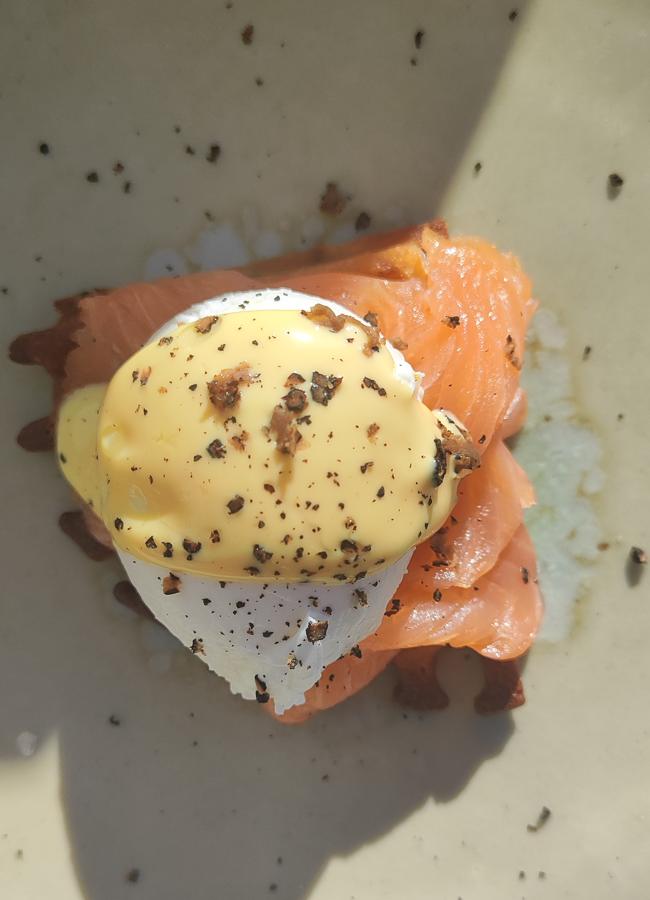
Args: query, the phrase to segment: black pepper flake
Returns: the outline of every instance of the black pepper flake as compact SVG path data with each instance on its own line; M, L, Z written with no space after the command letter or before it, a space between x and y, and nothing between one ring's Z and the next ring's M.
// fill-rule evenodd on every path
M145 542L145 546L150 549L157 549L157 544L152 534Z
M190 646L191 652L196 655L197 654L205 655L204 643L202 639L198 638L194 638Z
M140 878L140 870L136 868L131 868L126 876L126 880L130 883L137 883Z
M122 189L124 194L130 194L132 190L132 182L128 180L124 182L123 187Z
M586 345L583 350L582 356L582 360L585 361L590 357L592 351L592 347L590 345Z
M108 721L112 726L116 726L116 727L121 725L121 721L119 717L115 714L111 714L109 717Z
M158 345L160 346L164 346L168 345L172 342L173 338L170 336L166 336L168 337L163 337L158 341Z
M377 382L373 379L366 376L363 378L362 385L367 388L371 389L378 392L379 396L385 397L387 394L386 390L382 387L379 386Z
M190 145L186 145L185 147L185 151L187 155L195 156L195 148Z
M385 489L382 485L378 490L376 496L380 499L384 497L385 493Z
M254 35L254 27L252 24L248 24L242 29L241 34L241 38L244 45L249 45L252 43Z
M212 328L218 321L219 317L215 315L209 315L211 316L206 316L200 319L196 322L194 327L196 332L200 334L206 334L210 332Z
M269 561L273 556L272 552L265 549L259 544L255 544L253 548L253 556L261 563L265 563Z
M349 654L359 659L361 659L363 655L361 650L359 646L357 645L356 645L352 647Z
M353 594L356 601L360 606L365 607L368 605L368 601L367 594L364 590L360 589L354 589Z
M516 350L516 345L513 336L509 334L506 337L505 353L506 357L515 369L521 370L522 366L522 362L517 355Z
M248 567L244 567L244 571L248 572L251 576L254 576L260 574L260 569L255 566L246 566Z
M383 615L386 617L390 617L396 614L400 611L401 607L401 601L397 598L393 598L391 601L390 606Z
M624 178L619 174L615 172L609 175L607 181L607 192L610 199L614 199L619 195L624 184Z
M508 18L510 22L514 22L517 18L519 13L518 9L514 8L509 12L508 17Z
M324 620L315 620L309 622L306 629L306 636L308 641L313 644L319 642L325 638L328 628L328 622Z
M249 385L257 381L259 376L251 372L246 362L241 362L238 366L232 369L225 369L211 379L207 384L208 393L210 402L220 410L225 410L237 405L241 397L240 385Z
M207 161L213 164L218 160L221 154L221 146L217 143L212 143L209 147L206 157Z
M199 552L202 546L201 542L195 541L187 538L183 538L182 545L186 553L193 555Z
M285 402L285 405L288 410L292 412L302 412L308 404L306 392L298 388L291 388L287 394L282 398Z
M243 507L245 503L244 498L239 495L236 495L226 504L230 514L234 514L240 511Z
M66 464L67 463L67 459L63 453L60 453L59 456L60 461L62 464Z
M530 579L529 572L529 570L525 567L521 567L521 572L522 580L524 584L528 584Z
M213 458L221 458L225 457L226 453L226 449L221 440L215 438L207 447L206 449L209 455Z
M327 182L323 193L320 198L319 208L322 213L333 216L339 215L343 212L351 197L341 192L336 182Z
M203 605L206 606L210 605L212 601L211 600L210 598L203 598L202 601Z
M441 590L437 589L436 589L433 594L433 600L436 602L440 602L442 599L442 594Z
M447 459L445 449L442 440L438 438L434 439L435 449L435 453L434 457L435 463L434 471L432 479L433 486L437 488L443 483L447 469Z
M167 558L171 558L173 555L173 543L164 541L162 543L165 548L163 553L163 557Z
M91 171L86 174L86 181L92 184L95 184L99 182L99 174L95 171Z
M200 454L195 454L193 457L193 461L195 462L199 461L202 457L202 455Z
M441 320L443 324L452 329L454 329L460 325L460 317L457 315L453 315L451 316L446 316Z
M483 167L482 162L478 161L474 164L473 168L474 174L477 175L479 174Z
M114 526L116 530L120 531L123 529L124 525L123 521L120 517L114 519Z
M366 212L362 210L357 217L355 223L355 229L357 232L360 231L367 230L371 223L371 219L370 215Z
M350 555L358 553L358 546L356 542L349 539L343 539L340 543L340 549L346 554Z
M46 142L41 142L38 147L39 152L40 154L45 156L49 155L50 151L50 147L48 143Z
M630 559L634 564L639 565L646 565L648 561L648 557L647 552L643 549L637 546L633 546L630 551Z
M197 389L198 385L195 383L192 384L188 386L190 391L194 391Z
M163 594L168 595L173 595L180 592L181 582L180 577L170 572L168 575L163 578L162 587L163 585Z
M125 168L123 163L120 161L116 161L113 166L112 169L113 173L117 175L123 173Z
M532 833L540 830L543 825L547 822L551 815L551 810L547 806L543 806L539 814L535 823L527 825L527 831Z
M485 434L482 434L478 440L478 443L482 445L483 444L486 442L486 438L487 439Z
M414 38L414 42L416 49L420 49L422 45L423 39L425 34L424 30L419 29L415 33Z
M343 378L332 375L327 376L314 370L311 377L311 395L314 401L326 407L336 391L342 382Z
M376 423L371 423L367 429L367 435L370 440L372 440L378 432L380 430L380 426Z
M264 483L263 488L264 486L264 490L271 494L275 492L275 488L272 484L268 483Z
M234 435L230 438L230 442L234 448L243 453L246 447L246 443L250 435L247 431L242 431L239 435Z
M366 462L360 466L360 470L362 474L366 474L366 473L369 469L373 467L374 463L371 461L367 461L369 462Z

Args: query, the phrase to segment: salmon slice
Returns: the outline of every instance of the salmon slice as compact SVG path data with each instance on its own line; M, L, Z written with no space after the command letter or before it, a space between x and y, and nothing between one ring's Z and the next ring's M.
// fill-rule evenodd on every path
M506 660L518 657L528 650L538 629L542 613L542 603L537 581L537 571L534 547L525 527L521 524L494 567L469 588L451 587L444 589L438 602L431 596L404 594L399 587L397 594L401 602L401 609L397 614L386 617L378 631L364 642L370 650L385 650L443 644L459 647L470 647L482 655L497 660Z
M416 550L399 590L400 599L431 599L435 590L450 586L469 587L480 577L491 569L523 521L523 509L534 504L534 492L526 474L503 443L499 441L492 444L482 459L481 468L460 482L457 504L451 517L433 538L420 544Z
M371 682L395 657L402 678L400 689L408 694L398 699L415 708L443 708L448 700L437 682L435 673L437 644L472 648L488 659L502 662L516 659L528 650L537 631L542 613L542 602L537 583L537 573L534 549L527 531L522 524L518 529L495 566L470 589L449 588L439 602L423 598L419 601L403 601L399 613L385 617L379 630L361 644L362 657L346 656L325 669L316 685L306 693L304 704L292 708L280 716L270 710L277 720L287 724L298 724L348 698ZM517 698L514 685L509 689L507 704L499 705L492 700L490 712L513 707L523 702L523 697Z
M449 408L462 420L479 446L486 447L511 406L518 389L526 329L537 304L531 299L530 282L515 258L476 238L448 238L426 225L413 233L407 243L375 251L372 267L364 256L359 264L340 260L281 279L284 286L337 301L363 316L368 310L376 314L385 336L406 343L405 356L414 367L424 373L425 400L429 406Z
M512 659L529 648L542 616L534 552L522 522L522 510L534 501L530 483L502 442L520 428L526 414L526 393L518 386L526 329L535 308L528 279L515 258L476 238L449 238L444 223L438 221L388 234L366 236L340 247L323 247L234 270L196 274L83 295L58 302L60 320L54 328L22 336L12 343L11 356L16 362L41 364L55 381L55 405L69 390L106 380L168 320L195 303L227 292L262 287L288 287L338 302L360 315L374 313L384 334L400 346L409 362L424 375L425 401L430 406L447 408L465 424L483 456L481 468L462 481L454 515L432 542L418 548L398 592L402 610L385 618L378 632L363 643L363 658L346 657L327 669L316 686L307 693L307 703L284 714L282 721L299 721L354 694L386 667L400 649L445 644L471 647L490 659ZM24 430L24 443L36 450L51 445L51 422L46 419ZM85 509L89 530L101 544L108 538L101 522Z

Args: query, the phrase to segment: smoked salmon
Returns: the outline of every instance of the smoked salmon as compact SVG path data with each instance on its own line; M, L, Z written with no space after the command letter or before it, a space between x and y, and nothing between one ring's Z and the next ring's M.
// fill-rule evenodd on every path
M534 549L523 523L523 511L535 501L531 484L503 442L520 428L526 416L526 396L519 383L527 326L536 308L529 281L517 260L478 238L449 238L444 223L438 222L381 236L366 236L342 247L320 248L236 270L222 270L95 292L58 302L59 322L51 329L17 337L10 350L15 362L43 365L53 377L55 406L74 388L105 381L167 321L196 302L229 292L260 287L286 287L337 302L362 316L372 315L384 335L401 350L414 368L422 373L426 405L448 409L465 425L482 458L481 467L462 482L455 512L433 539L420 545L378 631L360 644L359 653L332 663L306 695L306 703L283 714L282 721L296 723L353 695L386 668L401 650L446 645L471 648L491 660L512 660L529 650L542 616ZM424 649L420 655L405 655L402 669L422 679L434 664ZM49 446L52 418L26 427L34 450ZM97 541L110 545L110 536L88 509L86 519Z

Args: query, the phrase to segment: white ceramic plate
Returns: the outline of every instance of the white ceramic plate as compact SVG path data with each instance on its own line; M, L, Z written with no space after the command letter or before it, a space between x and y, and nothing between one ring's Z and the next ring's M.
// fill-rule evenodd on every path
M648 518L649 183L650 11L646 0L570 0L566 2L457 0L270 2L208 0L119 2L4 0L0 38L2 140L0 270L2 340L53 321L50 300L82 289L132 280L161 265L222 253L236 263L242 235L258 252L319 235L318 199L326 181L336 180L352 197L345 222L367 210L374 228L445 214L454 232L476 232L519 254L534 279L537 295L566 323L581 412L602 439L607 480L599 510L610 549L603 552L569 640L537 646L525 671L528 704L511 715L477 719L470 708L479 673L462 655L448 656L441 672L453 705L438 716L405 714L391 702L389 675L347 704L299 729L275 725L257 707L231 698L224 684L112 601L116 566L88 562L56 527L56 517L71 502L49 456L23 454L12 440L21 425L49 410L45 375L2 363L2 612L0 616L0 890L2 898L192 900L439 898L646 898L650 893L648 839L650 732L645 686L649 679L650 575L631 588L623 575L630 544L650 546ZM606 179L615 170L626 180L618 197L609 199ZM526 831L545 804L553 813L539 833ZM213 142L223 150L215 164L204 159ZM252 22L253 43L244 46L239 33Z

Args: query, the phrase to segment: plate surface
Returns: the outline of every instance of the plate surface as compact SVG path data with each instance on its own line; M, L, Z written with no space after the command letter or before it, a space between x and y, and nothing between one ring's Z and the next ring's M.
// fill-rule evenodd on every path
M110 596L118 568L85 560L55 525L71 500L48 455L25 455L12 441L20 426L48 411L47 381L41 373L1 363L3 426L1 440L3 601L0 622L0 895L17 900L232 898L373 898L646 898L650 892L648 845L650 725L644 686L650 679L650 572L634 587L625 578L629 545L650 546L648 495L649 209L650 10L645 0L546 2L426 0L303 3L201 0L127 3L5 0L0 44L2 133L0 306L2 340L53 321L50 300L87 288L133 280L183 247L205 252L217 223L234 229L225 252L235 263L241 234L259 253L319 233L318 199L331 179L351 195L347 223L366 210L375 229L444 214L454 232L476 232L519 254L534 279L537 294L566 324L581 410L602 438L607 480L599 508L610 549L602 553L569 641L536 647L525 670L528 704L511 716L479 719L470 711L479 673L461 654L447 656L442 674L453 704L439 715L405 714L391 703L388 675L355 700L297 730L274 724L158 633L119 609ZM526 831L545 804L553 813L539 833ZM608 197L607 178L614 171L625 177L619 196ZM243 44L241 30L253 23L253 43ZM215 163L205 159L216 142L222 151Z

